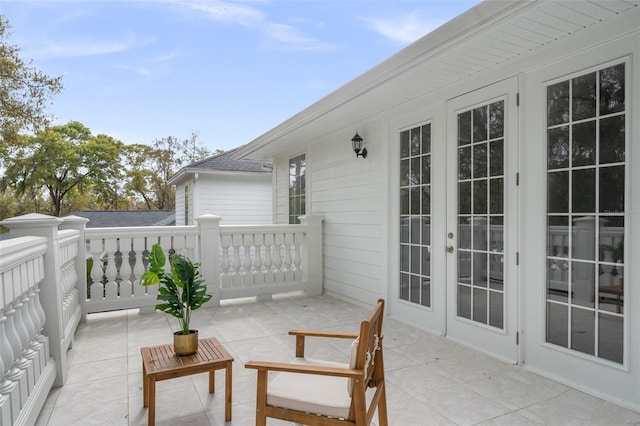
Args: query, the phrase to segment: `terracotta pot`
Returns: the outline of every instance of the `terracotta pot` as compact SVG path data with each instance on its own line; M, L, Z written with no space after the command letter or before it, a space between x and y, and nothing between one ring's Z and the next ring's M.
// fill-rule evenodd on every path
M194 354L198 349L198 330L189 330L191 334L183 335L182 331L176 332L174 334L174 350L177 355L181 356Z

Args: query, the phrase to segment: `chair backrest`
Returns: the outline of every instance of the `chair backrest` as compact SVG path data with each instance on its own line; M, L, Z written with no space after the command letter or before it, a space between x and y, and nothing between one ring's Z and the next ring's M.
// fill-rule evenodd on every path
M384 379L382 355L382 328L384 308L384 299L379 299L375 307L367 319L361 322L358 349L355 368L364 370L364 379L363 383L371 387L375 387L379 381Z

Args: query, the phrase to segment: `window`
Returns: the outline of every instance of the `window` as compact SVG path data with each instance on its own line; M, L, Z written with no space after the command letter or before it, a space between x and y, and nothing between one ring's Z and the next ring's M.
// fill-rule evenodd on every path
M184 191L184 224L189 226L189 187L190 186L186 185Z
M547 86L547 175L546 342L619 363L623 363L625 296L624 280L625 222L625 153L626 143L625 64L618 64Z
M399 295L400 299L426 306L431 306L431 264L430 260L431 248L431 150L431 123L426 125L400 132L400 284Z
M306 214L306 183L305 179L306 167L305 156L304 154L289 160L289 224L299 224L300 222L298 217Z

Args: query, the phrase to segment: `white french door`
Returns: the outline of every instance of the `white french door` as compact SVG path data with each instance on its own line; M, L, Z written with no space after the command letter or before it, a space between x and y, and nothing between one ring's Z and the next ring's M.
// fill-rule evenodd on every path
M453 99L448 102L447 115L447 163L446 179L447 197L446 228L447 232L445 246L437 249L446 251L447 289L446 333L449 337L514 363L518 361L518 337L517 222L518 213L517 166L517 79L515 77Z
M533 166L523 182L531 190L523 201L524 219L528 225L522 233L525 252L522 274L526 277L525 298L528 302L523 317L526 322L526 365L546 375L591 391L596 391L626 403L637 404L638 374L634 366L638 345L633 344L634 311L631 307L635 300L629 286L639 256L632 250L638 228L633 226L637 209L637 168L631 167L640 157L634 147L631 93L632 61L624 53L636 49L637 43L615 43L554 64L528 76L524 89L530 94L523 107L532 112L527 121L528 137L541 143L525 145L525 156Z

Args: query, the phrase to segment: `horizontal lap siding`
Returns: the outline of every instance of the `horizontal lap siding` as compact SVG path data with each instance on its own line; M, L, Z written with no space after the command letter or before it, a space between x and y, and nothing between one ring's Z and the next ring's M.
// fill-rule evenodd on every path
M333 135L325 140L314 142L307 159L311 172L311 185L307 187L311 192L311 211L323 217L323 240L324 290L340 297L366 304L374 303L377 298L386 296L386 259L387 247L385 238L386 232L386 165L384 160L381 165L375 160L381 158L382 143L376 143L367 138L374 133L373 128L366 129L360 131L365 141L365 145L370 153L367 159L357 158L351 149L349 140L352 134L337 137Z
M184 182L176 186L176 195L175 208L176 216L175 214L176 225L180 226L185 225L184 221L185 207L184 198L185 186Z
M272 198L271 177L268 173L259 175L207 176L201 175L198 184L198 215L207 214L213 214L222 217L221 225L272 224Z
M274 161L274 167L276 191L275 198L275 213L276 219L275 223L284 224L288 224L289 222L288 212L289 206L289 167L288 163L289 159L288 157L280 157Z

